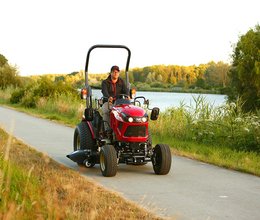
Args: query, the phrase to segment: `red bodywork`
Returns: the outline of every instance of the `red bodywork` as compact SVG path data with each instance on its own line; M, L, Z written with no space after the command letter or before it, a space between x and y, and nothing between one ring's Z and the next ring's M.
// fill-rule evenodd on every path
M111 112L110 113L110 121L111 127L113 130L115 134L116 138L117 141L126 142L146 142L148 138L148 116L146 122L143 122L140 120L132 122L128 122L125 118L125 116L128 116L137 119L144 117L146 113L144 109L140 107L130 104L121 104L123 105L115 106L113 107Z

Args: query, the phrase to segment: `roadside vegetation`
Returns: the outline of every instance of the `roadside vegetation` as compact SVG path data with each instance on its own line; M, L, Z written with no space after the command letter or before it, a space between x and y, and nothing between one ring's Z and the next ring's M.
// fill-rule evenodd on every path
M127 201L117 194L104 189L104 188L82 176L78 173L54 161L47 156L32 149L0 129L0 197L0 219L24 219L28 220L33 219L109 219L159 219L159 218L134 204Z
M168 143L174 150L176 154L185 156L213 164L224 167L254 174L260 176L260 113L244 113L242 110L243 103L239 101L215 108L206 103L202 96L195 100L195 106L186 107L182 105L179 107L169 109L161 114L159 119L151 124L151 131L155 138L155 142L161 142Z

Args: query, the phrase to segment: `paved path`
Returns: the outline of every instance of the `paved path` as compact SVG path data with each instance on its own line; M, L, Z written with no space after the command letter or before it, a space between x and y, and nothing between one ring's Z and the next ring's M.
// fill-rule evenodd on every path
M106 178L102 176L98 165L91 169L84 169L79 170L75 163L68 159L65 155L72 151L72 142L74 129L45 120L33 117L26 114L14 111L6 108L0 107L0 126L18 138L40 151L44 152L57 161L73 169L78 170L81 174L98 182L105 187L111 190L119 192L122 196L133 201L146 208L160 215L171 219L190 220L222 220L226 219L231 220L260 220L260 178L250 175L228 170L185 158L174 156L171 171L167 176L159 176L154 174L151 164L143 166L120 165L116 177Z

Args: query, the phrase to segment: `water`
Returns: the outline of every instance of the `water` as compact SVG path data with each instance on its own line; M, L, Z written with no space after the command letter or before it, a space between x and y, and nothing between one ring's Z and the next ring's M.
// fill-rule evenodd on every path
M205 98L205 102L209 103L216 107L225 104L226 100L226 96L224 95L212 94L205 94L187 93L183 93L161 92L149 92L137 91L136 96L143 96L150 101L150 107L159 107L161 111L163 111L167 108L172 107L178 107L182 103L188 106L194 106L195 103L194 98L196 101L198 97L201 96ZM101 90L94 89L92 90L93 96L94 97L99 98L103 97L102 96Z

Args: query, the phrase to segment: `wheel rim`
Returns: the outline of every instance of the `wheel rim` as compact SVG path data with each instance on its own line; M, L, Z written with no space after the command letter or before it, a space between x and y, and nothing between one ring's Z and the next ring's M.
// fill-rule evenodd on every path
M89 168L93 166L93 163L92 163L88 161L85 163L85 165L88 169Z
M102 171L106 170L105 169L105 158L102 152L100 155L100 166Z

